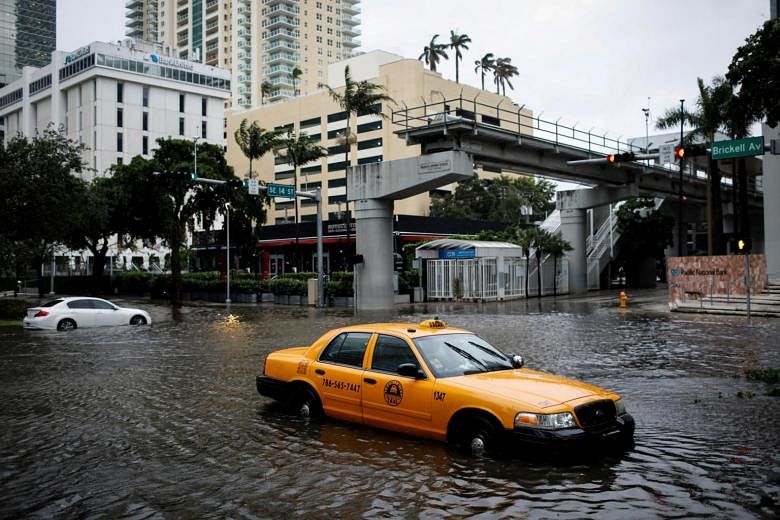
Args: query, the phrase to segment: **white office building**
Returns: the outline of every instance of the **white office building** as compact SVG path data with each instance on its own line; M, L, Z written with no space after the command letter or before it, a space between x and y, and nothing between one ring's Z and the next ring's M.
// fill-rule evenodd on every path
M5 141L13 138L19 132L28 137L52 124L63 127L69 138L85 143L86 180L105 173L113 164L126 162L136 155L150 156L159 137L200 138L208 142L224 146L224 103L230 96L230 71L164 54L161 46L142 43L129 39L116 43L93 42L72 52L54 51L50 64L40 68L24 67L22 77L0 89L0 117L5 123Z

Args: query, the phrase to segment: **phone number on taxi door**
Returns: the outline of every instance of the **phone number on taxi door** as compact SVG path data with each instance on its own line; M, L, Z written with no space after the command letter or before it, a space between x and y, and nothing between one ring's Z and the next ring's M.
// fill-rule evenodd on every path
M323 387L328 388L332 388L336 390L345 390L356 393L360 391L360 384L351 383L343 381L324 378L323 381Z

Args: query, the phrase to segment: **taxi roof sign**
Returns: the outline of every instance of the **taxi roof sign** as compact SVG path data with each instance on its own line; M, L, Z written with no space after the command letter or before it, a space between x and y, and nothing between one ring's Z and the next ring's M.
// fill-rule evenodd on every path
M446 328L447 326L445 322L441 320L437 319L431 319L427 320L424 320L420 322L419 326L429 328Z

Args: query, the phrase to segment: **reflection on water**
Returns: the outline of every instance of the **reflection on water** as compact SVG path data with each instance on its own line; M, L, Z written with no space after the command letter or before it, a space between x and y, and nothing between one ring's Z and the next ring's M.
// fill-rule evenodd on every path
M505 518L772 517L777 511L770 503L778 488L777 398L765 396L765 384L734 377L750 367L780 367L776 321L757 321L749 327L740 319L671 317L665 313L570 303L514 302L489 305L446 304L355 316L349 311L267 306L187 307L176 311L151 305L154 326L33 333L15 328L0 328L0 394L2 401L0 436L0 516L215 517L456 517L480 515ZM473 330L506 351L521 353L530 367L586 380L621 392L637 420L636 448L624 455L570 461L524 457L496 460L465 457L442 444L338 422L306 423L283 414L275 403L257 395L253 379L265 354L280 347L308 344L328 328L364 321L417 320L433 317ZM737 397L739 392L753 392L751 399Z

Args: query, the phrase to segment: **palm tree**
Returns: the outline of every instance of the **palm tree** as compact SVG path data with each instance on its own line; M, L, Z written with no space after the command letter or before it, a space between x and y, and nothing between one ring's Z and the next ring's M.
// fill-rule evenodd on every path
M510 80L513 76L517 76L519 72L517 67L511 64L511 58L498 58L493 68L494 75L494 79L496 86L496 93L499 94L499 87L501 87L504 97L506 94L506 86L508 85L513 90L514 88Z
M715 77L711 86L706 86L701 78L697 78L699 93L696 112L691 112L678 107L666 110L664 114L656 123L656 127L660 129L667 129L678 128L681 122L693 128L684 138L684 144L690 144L698 138L710 143L714 141L716 132L725 126L727 119L726 109L733 94L732 87L721 77ZM710 158L708 164L708 199L707 203L708 217L708 255L724 253L721 190L721 176L717 162Z
M418 58L418 60L424 60L425 64L429 66L431 71L437 71L437 65L443 56L444 59L449 59L445 49L449 46L445 44L436 43L436 39L440 36L435 34L428 45L424 47L424 50Z
M273 92L273 86L270 82L266 80L261 83L261 105L264 104L264 99L270 96Z
M302 70L298 67L297 66L292 69L290 76L292 81L294 95L298 95L299 93L297 89L296 88L296 82L298 78L302 75Z
M481 78L482 90L486 89L485 88L485 74L493 70L495 66L495 61L493 53L487 53L479 60L475 60L475 73L479 71L481 74Z
M537 285L538 283L537 297L542 297L541 263L541 259L544 254L549 252L549 251L553 237L552 233L542 228L536 228L534 232L533 241L533 246L535 249L535 255L537 267Z
M305 165L327 155L326 149L319 145L310 137L305 133L295 133L291 131L284 137L278 140L278 144L275 150L276 155L286 163L294 168L294 185L297 192L298 187L298 180L300 167ZM296 252L299 252L299 203L296 196L294 200L295 210L296 238ZM300 271L301 263L300 254L298 254L297 265Z
M384 87L365 80L359 81L354 81L351 76L350 67L346 66L344 70L344 87L338 91L327 85L320 83L318 88L326 88L330 96L348 116L344 135L345 157L345 179L350 167L350 160L352 144L351 127L352 116L356 117L360 114L374 114L386 118L381 109L381 102L395 102L392 98L382 92ZM350 233L349 224L349 201L347 196L345 217L346 229L346 237L348 242Z
M249 177L251 180L253 174L252 163L254 159L259 159L268 152L274 149L278 142L279 136L279 132L270 130L265 130L258 125L257 121L253 121L249 126L247 119L243 119L239 127L234 134L234 139L243 153L249 160Z
M529 273L530 251L534 241L535 233L535 228L518 228L515 242L521 247L523 255L526 259L525 268L525 297L529 298Z
M471 42L471 40L469 36L465 34L457 34L451 30L449 47L455 51L456 80L456 83L459 83L459 62L462 58L461 49L469 49L467 44Z

